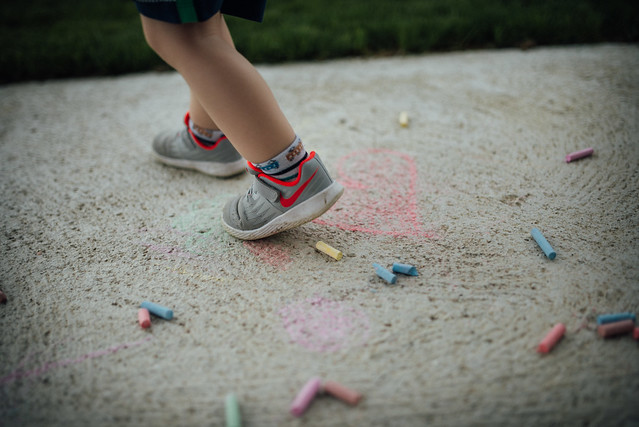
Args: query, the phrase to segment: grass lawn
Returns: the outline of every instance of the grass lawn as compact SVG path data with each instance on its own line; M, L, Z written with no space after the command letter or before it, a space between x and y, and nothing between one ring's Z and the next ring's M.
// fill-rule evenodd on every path
M254 63L325 59L349 56L363 56L493 47L497 48L527 45L548 45L608 42L639 42L639 2L623 0L377 0L269 0L264 23L259 24L231 17L227 19L238 49ZM27 3L17 0L3 0L0 6L0 40L2 48L0 59L0 83L39 79L118 74L168 68L150 49L143 37L136 8L131 0L112 0L97 2L62 0L33 0Z

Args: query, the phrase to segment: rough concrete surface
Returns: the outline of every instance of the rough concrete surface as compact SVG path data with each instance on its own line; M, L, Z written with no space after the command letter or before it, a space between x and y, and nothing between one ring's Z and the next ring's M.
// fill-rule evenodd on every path
M186 85L176 73L152 73L120 77L29 83L0 87L1 288L9 299L0 309L0 425L224 425L224 395L237 393L245 426L639 425L639 344L629 336L603 340L596 334L596 314L639 310L639 48L634 45L600 45L540 49L469 52L258 67L308 149L317 150L331 172L347 189L343 197L322 219L260 242L244 243L226 235L220 224L221 207L229 196L247 191L249 175L223 180L158 164L150 156L150 139L160 130L179 127L189 99ZM326 395L318 396L301 419L292 417L287 410L298 390L313 375L337 381L361 392L365 398L354 408ZM154 318L148 331L137 326L137 309L144 299L171 307L176 317L170 321ZM395 285L386 285L372 270L373 261L388 267L395 261L416 265L419 277L400 276ZM536 352L537 343L559 321L568 327L564 339L546 356ZM547 259L529 234L539 227L558 254L554 261ZM341 250L345 256L338 262L313 249L319 239ZM566 153L593 146L594 156L565 164ZM409 112L409 127L398 126L399 112Z

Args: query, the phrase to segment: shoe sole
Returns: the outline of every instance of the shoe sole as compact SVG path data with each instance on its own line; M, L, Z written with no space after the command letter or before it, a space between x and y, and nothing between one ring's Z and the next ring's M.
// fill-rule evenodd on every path
M222 222L227 232L238 239L245 240L255 240L265 238L283 231L294 228L311 221L322 215L335 204L342 195L344 191L343 186L337 182L333 182L329 187L281 215L272 220L258 229L250 230L238 230L228 225L222 218Z
M193 170L201 172L205 174L217 177L224 178L239 174L246 170L246 161L243 159L228 163L211 162L187 160L183 159L176 159L163 156L155 152L152 152L155 158L161 162L167 165L179 168Z

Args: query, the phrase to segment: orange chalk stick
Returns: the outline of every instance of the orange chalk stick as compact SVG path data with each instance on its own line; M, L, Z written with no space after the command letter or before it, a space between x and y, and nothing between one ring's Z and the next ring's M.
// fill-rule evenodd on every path
M537 351L541 353L548 353L563 336L566 330L565 324L558 323L551 329L540 343L538 347Z
M611 323L604 324L600 325L597 329L598 333L601 337L606 338L614 336L633 332L634 328L634 321L630 319L622 321Z
M138 321L140 325L143 329L149 328L151 325L150 317L150 313L148 309L144 308L140 308L138 312Z
M350 405L357 405L361 399L362 395L356 391L348 388L336 382L332 381L326 381L323 385L324 391L341 400L345 402Z

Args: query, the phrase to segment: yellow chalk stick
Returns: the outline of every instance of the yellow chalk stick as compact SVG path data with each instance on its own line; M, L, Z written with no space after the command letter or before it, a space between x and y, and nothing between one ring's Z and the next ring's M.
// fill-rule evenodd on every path
M404 111L400 113L399 118L399 122L400 126L405 127L407 127L409 122L408 113Z
M342 252L336 249L321 241L316 242L316 248L322 252L326 254L339 261L342 257L343 256Z

